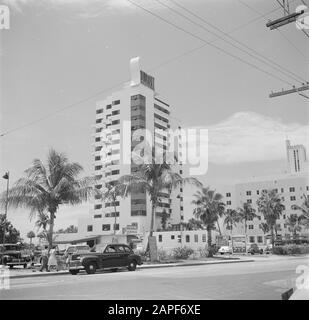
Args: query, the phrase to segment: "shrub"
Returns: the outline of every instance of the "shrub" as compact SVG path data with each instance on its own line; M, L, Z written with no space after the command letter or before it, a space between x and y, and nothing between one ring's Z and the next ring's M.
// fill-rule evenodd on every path
M191 255L195 252L194 251L192 248L186 247L178 247L173 249L172 256L176 259L188 259L190 255Z
M274 247L274 254L281 255L289 255L306 253L307 249L305 246L301 246L297 245L293 244L295 245L291 245L279 246Z
M159 249L157 253L158 257L158 260L161 261L166 260L168 257L168 255L166 251L161 248L162 249Z

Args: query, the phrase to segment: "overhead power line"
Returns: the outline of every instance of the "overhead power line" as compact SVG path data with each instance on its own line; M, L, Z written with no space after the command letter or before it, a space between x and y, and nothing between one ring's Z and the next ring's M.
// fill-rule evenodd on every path
M168 0L183 10L187 13L191 15L222 34L225 37L219 36L215 33L206 28L202 25L198 24L167 5L163 3L159 0L154 0L157 2L174 12L175 12L191 22L199 26L208 32L215 35L215 36L236 48L268 66L290 78L301 83L306 80L274 61L262 54L257 51L258 50L253 49L246 44L233 37L232 36L204 18L195 13L188 9L184 6L179 4L176 0ZM240 45L244 47L253 53L253 54L245 50L240 47L235 45L233 42L235 42ZM224 37L231 39L231 41L226 40Z
M268 75L269 76L281 81L282 82L287 84L292 85L291 83L283 79L278 76L271 73L259 67L252 63L247 61L240 57L224 49L213 44L212 42L208 41L192 32L185 29L180 26L177 25L164 18L150 10L130 0L126 0L129 2L159 19L166 23L183 32L205 43L226 54L240 61L245 64L250 66L255 69Z
M119 82L112 86L101 90L87 97L65 106L54 111L42 117L38 118L34 120L11 129L5 131L0 133L0 137L3 137L15 132L31 126L48 119L53 117L58 114L66 110L74 108L83 103L88 102L102 94L106 93L111 90L125 84L129 79L123 82ZM149 69L149 71L154 71L162 67L193 53L206 47L209 43L204 43L203 45L193 48L165 61L154 67ZM251 20L232 29L228 34L231 34L243 29L255 22L263 18L264 18L280 9L280 7L277 7L264 14L259 14L259 16ZM218 41L218 38L213 39L210 43ZM296 0L292 0L291 2L297 1Z

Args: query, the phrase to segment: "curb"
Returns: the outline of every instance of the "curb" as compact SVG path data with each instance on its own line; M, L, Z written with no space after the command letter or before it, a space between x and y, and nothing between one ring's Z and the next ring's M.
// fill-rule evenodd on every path
M230 260L230 262L227 258L226 260L216 261L203 262L189 263L173 263L173 264L143 265L137 268L141 270L146 269L165 268L174 267L194 266L209 265L219 264L236 263L253 262L256 260L235 260ZM69 275L71 274L67 271L61 271L57 272L49 272L43 273L39 272L35 272L27 274L18 274L10 276L10 279L17 279L24 278L39 277L54 276L65 275Z
M216 261L206 262L188 263L180 263L161 265L163 264L157 265L144 265L138 268L141 269L162 268L173 267L195 266L208 265L220 264L237 263L252 262L256 261L252 259L251 260L247 259L249 260L230 260L232 261L226 260Z

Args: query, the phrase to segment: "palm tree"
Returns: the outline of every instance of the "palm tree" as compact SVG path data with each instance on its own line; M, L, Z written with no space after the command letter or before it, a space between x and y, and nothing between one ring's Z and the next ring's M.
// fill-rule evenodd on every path
M240 217L239 213L235 210L228 209L226 213L225 212L225 217L224 222L223 222L227 229L231 230L231 239L232 237L233 231L233 227L240 221Z
M225 209L225 204L221 201L223 197L222 195L218 193L214 190L212 190L208 187L203 187L194 194L195 200L191 201L196 207L193 212L193 213L196 218L201 220L206 227L207 233L207 244L209 249L208 252L208 256L213 256L212 250L210 250L212 243L212 236L211 232L216 229L215 225L218 221L218 219L223 213Z
M274 251L274 233L277 219L279 219L285 207L284 206L281 202L282 200L281 198L275 189L271 190L263 190L261 195L257 201L258 209L263 215L269 228L271 233L272 244L272 248Z
M301 218L296 214L291 214L286 221L286 224L288 227L289 232L291 232L293 236L293 239L296 239L297 235L297 233L301 231L302 229L301 224L300 226Z
M299 218L300 218L300 222L305 228L309 228L309 195L305 195L304 193L303 198L304 196L304 200L301 206L294 205L293 208L293 209L300 210L302 213Z
M196 186L201 186L200 182L194 178L184 178L177 173L173 172L170 165L166 163L156 164L155 161L154 156L151 164L141 164L137 173L120 177L119 184L124 187L124 196L131 194L142 192L145 192L149 195L151 203L151 215L150 234L150 238L153 234L154 230L154 222L156 210L160 202L160 194L166 190L170 193L173 189L181 185L181 184L190 183Z
M25 177L19 179L9 191L8 206L15 208L25 208L30 210L30 217L42 212L48 212L49 218L49 229L47 233L49 247L51 250L53 243L53 237L54 221L56 217L56 213L60 205L65 204L75 205L87 200L93 191L92 185L94 181L90 178L77 179L83 169L81 165L75 162L69 162L68 158L63 153L59 153L51 148L48 155L46 164L44 165L41 160L37 159L33 161L32 166L25 170ZM5 195L2 195L1 200L3 205L5 202Z
M44 213L43 211L39 211L37 215L37 222L36 220L35 225L38 229L38 230L42 228L45 232L47 228L47 226L49 223L49 218L48 214Z
M259 228L263 231L264 235L265 236L268 232L269 234L270 229L268 224L264 222L262 222L259 227L261 227Z
M117 215L116 202L119 196L124 196L125 187L122 185L118 183L115 184L107 183L105 187L106 188L103 192L102 197L104 201L109 201L113 207L114 209L114 234L116 234Z
M192 218L190 219L189 219L187 223L183 223L184 227L188 230L202 230L203 228L203 222L201 220L197 220L197 219Z
M27 238L31 239L30 240L30 249L32 245L32 239L35 238L35 233L33 231L29 231L27 234Z
M256 210L252 208L250 203L243 203L243 206L237 210L239 210L239 221L243 222L244 223L245 231L245 245L246 247L245 252L247 252L247 222L252 220L257 216L255 212L256 212Z

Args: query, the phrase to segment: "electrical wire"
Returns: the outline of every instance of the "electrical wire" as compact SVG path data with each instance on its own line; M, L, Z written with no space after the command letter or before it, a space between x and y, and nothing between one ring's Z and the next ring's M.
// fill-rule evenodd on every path
M254 55L247 51L235 45L229 41L222 37L217 35L213 32L201 25L196 23L172 8L163 3L159 0L154 0L162 5L193 23L199 26L208 32L215 35L220 39L224 41L243 52L244 52L255 59L265 64L287 76L294 79L296 81L302 83L306 80L279 64L258 52L250 47L244 43L236 39L213 24L209 22L205 19L196 14L185 7L181 5L177 2L173 0L168 0L185 11L222 34L237 43L254 53ZM285 72L281 70L287 71ZM266 60L267 62L263 61Z

